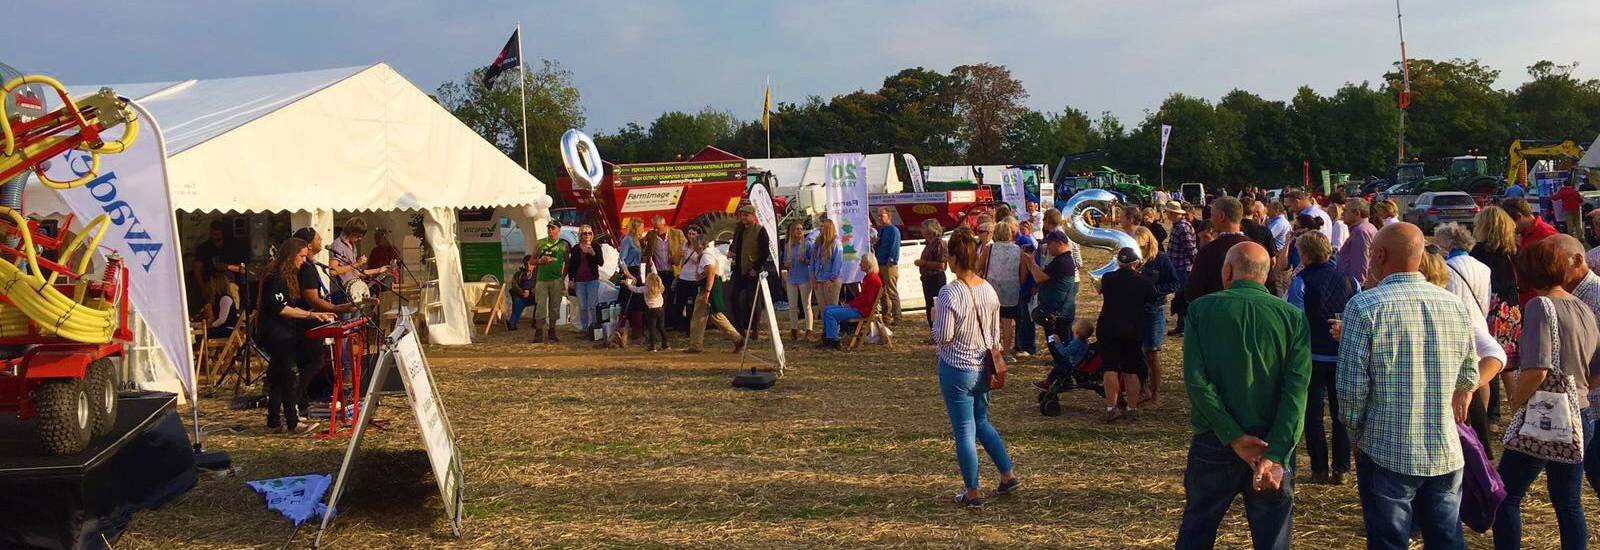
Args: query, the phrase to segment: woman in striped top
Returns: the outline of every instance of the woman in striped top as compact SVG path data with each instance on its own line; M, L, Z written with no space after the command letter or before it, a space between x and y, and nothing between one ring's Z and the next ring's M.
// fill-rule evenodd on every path
M961 227L949 239L950 266L957 278L943 287L936 299L932 335L937 348L939 384L954 436L956 454L965 490L955 496L956 503L965 506L980 506L983 500L979 491L977 444L981 443L1001 474L995 493L1004 495L1012 492L1019 484L1000 436L988 419L988 376L983 367L985 354L999 345L999 299L994 289L978 272L978 245L976 236L967 228Z

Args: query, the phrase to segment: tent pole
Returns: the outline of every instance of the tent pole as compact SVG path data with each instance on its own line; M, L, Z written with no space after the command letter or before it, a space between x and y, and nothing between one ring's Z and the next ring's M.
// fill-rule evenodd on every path
M516 28L519 69L519 89L521 96L521 112L522 116L521 127L521 132L523 147L523 164L525 171L531 171L529 163L529 146L527 135L526 90L526 77L523 58L522 39L520 32L520 22L518 22Z

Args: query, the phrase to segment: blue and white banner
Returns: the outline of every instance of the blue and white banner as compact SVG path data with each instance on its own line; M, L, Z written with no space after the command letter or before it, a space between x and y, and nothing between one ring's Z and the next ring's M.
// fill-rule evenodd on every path
M101 155L97 177L83 186L57 192L76 217L79 227L101 213L109 216L109 225L99 246L123 257L130 274L130 305L149 330L192 398L195 389L181 254L167 178L165 144L159 125L149 112L136 103L130 102L142 129L134 144L121 154ZM53 160L46 175L57 181L76 179L89 173L89 154L72 149Z
M249 487L263 496L269 509L278 512L291 520L297 527L314 516L322 516L327 508L321 500L333 480L328 475L314 474L250 481L245 482Z
M860 282L864 277L859 265L861 252L869 250L868 190L866 183L866 164L864 155L860 153L845 153L825 155L825 188L827 196L826 214L838 227L839 239L843 247L841 281L847 283Z

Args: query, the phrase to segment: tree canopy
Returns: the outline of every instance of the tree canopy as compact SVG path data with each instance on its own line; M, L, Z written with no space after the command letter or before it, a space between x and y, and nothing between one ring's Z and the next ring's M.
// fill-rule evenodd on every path
M1198 180L1214 186L1277 185L1299 181L1303 165L1361 176L1385 174L1395 162L1403 115L1396 103L1401 75L1397 64L1377 82L1347 83L1326 96L1304 85L1291 98L1267 98L1236 88L1216 100L1174 92L1139 120L1125 122L1106 112L1096 117L1070 105L1049 113L1026 108L1027 90L1002 64L961 65L946 73L922 67L907 68L885 78L876 91L858 90L826 99L819 96L773 105L771 143L772 157L813 156L833 152L910 152L926 165L1026 163L1054 164L1063 155L1095 149L1105 150L1105 158L1073 169L1091 169L1103 164L1157 181L1161 124L1172 125L1164 176L1169 185ZM1406 156L1429 160L1469 153L1485 154L1499 167L1511 139L1589 141L1600 131L1600 80L1573 78L1576 65L1541 61L1526 68L1527 80L1512 91L1493 88L1501 72L1476 60L1414 60L1409 63L1413 100L1404 115ZM595 136L604 158L617 162L669 161L711 144L749 158L767 157L766 133L758 120L741 120L728 111L707 107L695 113L668 111L647 124L631 123ZM519 106L514 79L504 79L492 89L482 89L475 70L463 80L439 87L440 102L512 156L520 159ZM569 71L549 60L525 77L529 85L529 141L553 144L567 127L582 127L585 118ZM531 169L540 178L553 178L558 160L554 147L535 147Z

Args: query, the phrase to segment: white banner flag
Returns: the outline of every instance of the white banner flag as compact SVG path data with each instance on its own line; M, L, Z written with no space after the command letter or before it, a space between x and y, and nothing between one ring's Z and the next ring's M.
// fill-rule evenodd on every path
M1165 156L1171 130L1171 126L1166 124L1161 124L1161 148L1159 165L1164 167Z
M187 391L193 396L195 390L183 274L175 218L166 175L164 139L154 117L136 103L130 103L141 124L141 133L132 147L120 154L102 155L97 177L83 186L58 192L80 225L101 214L108 215L110 223L99 245L122 256L130 274L130 305L146 325ZM71 150L54 159L47 175L54 180L76 179L89 172L89 155L83 151Z
M1019 168L1008 168L1002 174L1002 199L1011 206L1019 221L1027 220L1027 197L1024 186L1023 171Z
M748 193L749 201L755 210L758 221L763 227L769 239L769 250L774 265L779 265L780 259L778 248L777 220L771 195L765 185L758 184L751 187ZM785 353L772 303L771 290L767 283L768 279L764 277L759 280L762 304L770 336L774 346L774 354L781 370L786 364ZM800 307L797 303L789 307Z
M920 193L925 191L925 187L923 175L919 164L916 158L910 153L904 153L903 158L908 171L913 187L914 192Z
M843 247L841 281L847 283L858 283L865 277L859 268L860 254L864 251L870 251L865 158L861 153L842 153L825 155L825 187L827 195L826 215L837 224L840 241Z

